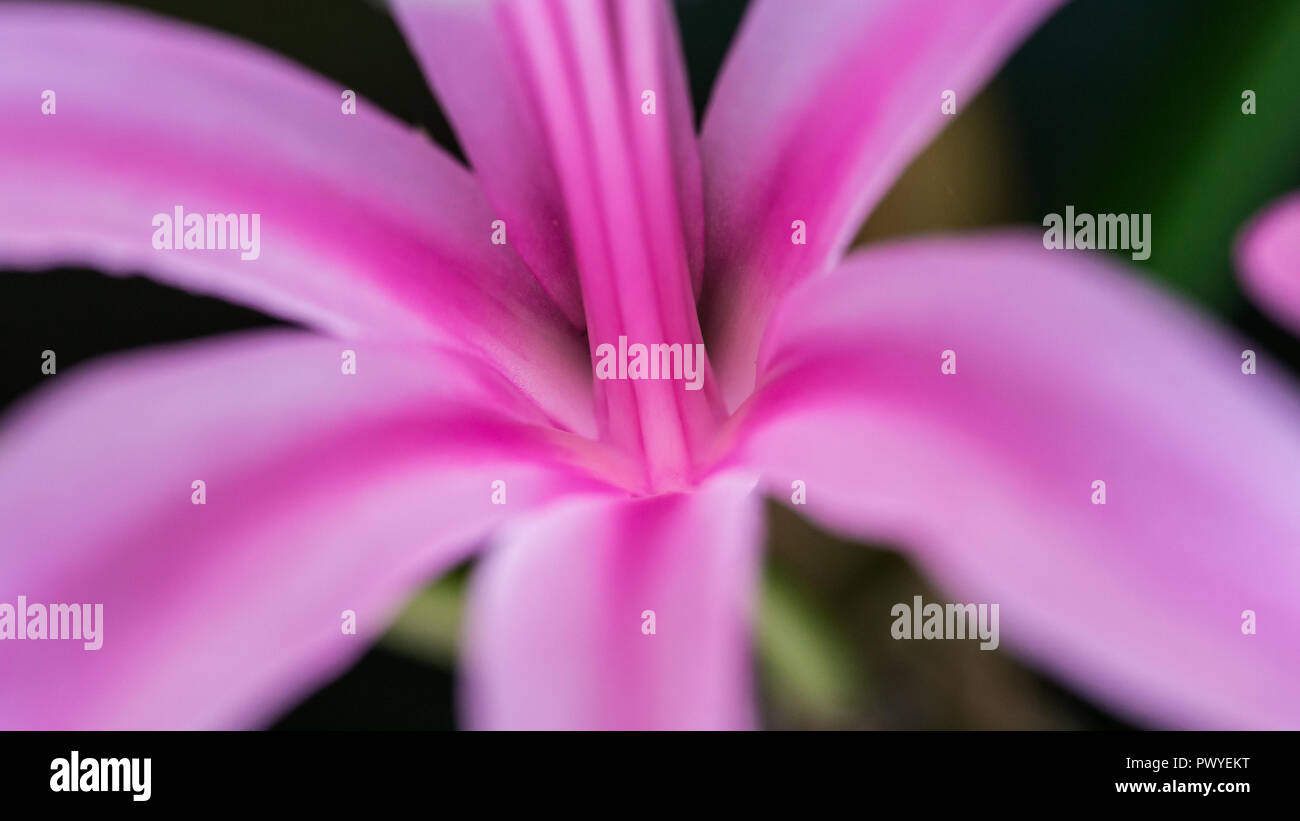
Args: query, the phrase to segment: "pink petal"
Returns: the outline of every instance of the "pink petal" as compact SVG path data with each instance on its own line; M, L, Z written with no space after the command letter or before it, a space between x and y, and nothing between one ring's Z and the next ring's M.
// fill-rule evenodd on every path
M54 388L25 406L0 434L0 602L103 604L103 648L86 651L80 641L5 640L0 655L0 728L165 728L246 726L264 721L362 652L414 586L463 558L494 521L563 494L606 487L579 465L615 478L617 468L585 441L541 426L543 415L500 376L469 358L429 349L335 342L294 331L245 335L123 358L51 378ZM355 375L341 374L341 349L345 343L358 355ZM359 635L342 634L342 611L355 610ZM491 504L492 481L506 481L507 505ZM193 481L205 481L206 505L192 504Z
M1238 244L1237 255L1243 282L1255 300L1281 322L1300 335L1300 191L1272 203L1263 213L1255 217L1243 232Z
M703 125L700 149L704 167L708 258L702 310L711 353L729 406L734 408L753 389L757 348L770 309L784 290L805 276L833 268L866 216L911 161L948 120L940 111L942 93L954 90L959 113L1019 43L1061 0L881 0L820 0L810 3L754 0L718 79ZM806 245L791 243L795 219L806 224Z
M148 273L175 287L219 296L351 337L376 333L429 338L486 352L510 376L554 405L570 427L592 429L587 352L512 249L490 244L492 211L470 175L415 130L359 99L354 116L341 113L344 85L318 77L259 47L152 15L90 6L4 4L0 11L0 154L0 265L25 269L83 263L112 273ZM180 206L185 213L260 214L261 247L258 259L241 260L239 251L154 250L152 217ZM42 91L56 93L56 114L41 114Z
M511 238L541 281L577 326L584 323L582 296L575 275L580 259L565 188L573 183L564 151L582 152L580 145L554 145L564 125L553 121L556 116L583 118L583 106L608 127L623 121L631 149L645 171L641 183L649 188L646 205L659 210L650 217L663 223L657 230L673 233L674 248L683 245L698 290L703 254L702 204L692 108L671 7L655 0L597 0L452 3L394 0L394 12L493 203L511 227ZM546 86L582 69L578 64L539 66L529 40L546 39L550 27L574 36L565 59L578 61L573 52L588 48L579 42L573 19L586 20L612 39L605 59L618 92L618 102L598 100L571 78L574 96L561 102L570 109L558 112L548 106ZM641 115L642 91L656 91L656 115Z
M540 276L568 277L576 269L591 352L625 334L630 344L700 344L691 267L700 258L699 195L688 99L669 8L649 0L545 2L397 3L399 17L451 117L487 191L514 229L522 253ZM690 482L695 454L712 434L723 412L710 376L703 390L684 392L679 381L597 381L597 421L605 438L646 460L650 486L675 489ZM572 317L577 309L573 282L543 279ZM643 113L642 91L656 92L655 114Z
M783 302L763 347L761 387L741 415L738 461L765 469L768 489L788 499L792 480L806 481L807 510L817 521L858 537L902 544L947 589L951 601L1000 603L1002 644L1042 663L1083 691L1109 702L1140 722L1230 728L1300 728L1300 602L1300 405L1295 384L1264 362L1253 376L1242 373L1240 353L1245 346L1102 258L1043 250L1037 235L903 242L857 254L832 275L803 284ZM940 373L941 353L956 352L957 374ZM1244 610L1257 613L1258 635L1242 634ZM1093 504L1093 480L1106 482L1106 504Z
M746 481L724 476L694 493L621 500L576 500L538 514L502 535L475 573L467 629L467 718L479 728L542 729L736 729L754 725L748 631L761 537L761 508ZM649 613L653 611L655 634L645 634Z

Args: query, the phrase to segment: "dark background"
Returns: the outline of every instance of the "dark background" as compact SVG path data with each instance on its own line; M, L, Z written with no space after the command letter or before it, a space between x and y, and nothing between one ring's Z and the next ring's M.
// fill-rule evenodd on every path
M1014 223L1041 226L1042 215L1072 204L1080 211L1153 213L1153 255L1139 269L1253 340L1253 345L1300 373L1300 343L1251 307L1236 284L1229 251L1239 226L1269 200L1300 183L1300 2L1228 2L1197 0L1083 0L1062 10L1028 42L977 100L959 101L961 115L907 172L862 230L861 241L928 230ZM971 643L892 643L877 616L895 601L943 599L888 547L847 544L816 531L786 510L772 505L758 660L766 726L894 728L1112 728L1126 726L1002 653L980 653ZM36 275L0 271L0 411L41 382L39 351L56 349L61 370L104 353L278 323L261 313L130 277L107 277L90 270L61 269ZM425 130L458 156L456 141L392 19L379 4L338 0L153 0L129 3L241 36L287 55ZM454 726L454 646L464 569L418 597L387 638L356 666L280 720L283 728L449 728ZM677 0L697 117L745 7L745 0ZM1239 96L1247 87L1257 92L1259 114L1242 117Z

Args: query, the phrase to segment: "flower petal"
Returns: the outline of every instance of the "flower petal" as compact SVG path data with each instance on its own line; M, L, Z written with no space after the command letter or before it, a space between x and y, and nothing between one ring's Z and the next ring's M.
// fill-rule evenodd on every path
M540 513L501 535L475 572L467 624L466 714L470 724L482 728L539 729L742 729L754 725L749 658L749 628L761 535L761 509L748 481L722 476L696 492L625 500L579 499ZM647 635L648 612L653 611L655 632Z
M144 13L86 6L3 4L0 8L0 171L6 190L0 201L0 265L19 269L83 263L114 274L143 272L182 289L217 295L340 334L420 337L483 351L523 387L554 402L571 427L592 430L589 367L585 347L510 248L490 244L492 212L472 176L420 134L361 100L352 116L342 113L343 85L318 77L272 53L232 38ZM154 214L172 215L178 205L187 214L259 214L260 254L244 261L239 250L154 250ZM55 113L42 115L42 93L55 92Z
M807 275L832 269L869 211L946 121L940 108L944 91L954 90L958 106L966 105L1024 36L1054 8L1060 0L881 0L819 0L815 3L754 0L718 79L703 124L699 147L704 168L708 271L702 302L706 337L729 407L735 407L753 389L757 348L770 309L784 290ZM806 223L806 244L792 244L794 220Z
M0 676L6 683L0 706L0 727L43 729L233 727L260 723L362 652L414 586L467 555L492 522L563 494L608 487L590 474L617 471L588 441L541 426L543 415L503 378L470 357L430 349L348 343L356 355L356 374L342 374L341 343L298 332L257 333L121 358L53 378L58 386L25 405L0 433L0 602L103 604L102 648L86 651L80 641L3 641ZM341 614L355 610L358 635L343 635ZM492 505L492 481L505 481L507 505ZM204 481L205 504L194 504L195 480Z
M1254 218L1243 232L1237 248L1238 265L1244 284L1259 304L1296 333L1300 335L1300 191L1272 203L1263 213Z
M1037 236L995 236L903 242L857 254L830 276L806 283L791 293L778 312L761 356L762 385L741 415L735 460L767 471L767 487L785 497L794 479L806 481L807 511L818 521L858 537L901 544L959 600L1000 604L1003 644L1032 656L1087 693L1116 705L1137 721L1188 726L1255 728L1300 727L1300 606L1294 593L1300 585L1300 405L1295 384L1265 366L1250 376L1240 369L1242 345L1100 257L1044 250ZM1258 635L1242 634L1245 610L1257 613ZM941 374L942 352L956 353L957 373ZM1094 504L1096 480L1105 481L1105 504Z
M391 0L394 13L431 82L491 200L510 225L512 240L551 294L578 326L584 323L581 291L575 275L581 256L565 187L572 185L569 152L582 153L583 145L554 146L563 132L553 116L585 118L584 106L612 132L618 122L628 126L625 137L643 165L647 202L661 231L674 234L672 250L683 244L697 291L703 258L703 225L700 174L691 103L671 8L658 0L594 0L460 3L423 0ZM552 110L546 84L560 81L579 66L538 66L528 40L545 39L551 26L574 37L565 46L578 51L585 48L565 17L589 20L613 38L609 79L618 86L617 110L578 87L562 113ZM645 89L656 93L655 115L641 114Z
M625 335L631 344L702 344L691 272L700 255L698 176L687 93L669 8L653 0L539 0L535 2L436 3L401 0L394 6L496 207L506 213L524 257L541 277L569 277L576 270L591 353ZM663 380L597 380L597 422L604 437L645 460L651 487L675 489L690 482L694 457L724 415L707 366L701 390L683 392L681 384ZM545 278L548 289L573 317L577 309L574 283ZM645 89L656 93L654 114L646 104Z

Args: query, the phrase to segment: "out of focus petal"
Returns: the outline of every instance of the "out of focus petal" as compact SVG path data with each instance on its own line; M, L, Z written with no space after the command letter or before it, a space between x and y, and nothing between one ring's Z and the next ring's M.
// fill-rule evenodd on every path
M572 501L532 516L502 534L477 568L468 613L465 712L471 726L493 729L738 729L754 726L749 637L761 536L761 507L748 481L722 476L695 492L625 500L593 499Z
M0 726L7 728L166 728L247 726L264 721L360 654L413 588L460 559L503 517L570 493L605 489L619 471L592 443L547 427L541 411L499 375L469 357L416 347L350 343L357 372L345 375L342 344L296 331L252 334L118 358L50 378L56 386L26 402L0 431L0 602L102 604L102 648L87 651L79 640L4 641L0 658ZM344 635L342 615L354 610L358 633ZM506 504L493 504L494 482L501 481Z
M211 294L348 337L379 336L428 339L481 352L516 382L552 406L554 416L572 429L591 432L590 371L583 345L510 247L490 244L493 212L472 176L426 138L361 99L354 114L343 114L343 86L315 75L277 55L231 37L136 11L81 5L0 3L0 175L0 265L23 270L82 264L115 274L143 273L182 289ZM155 214L173 217L178 206L184 214L241 214L258 216L260 248L246 260L242 250L155 250ZM55 114L42 114L44 91L54 92Z
M817 521L854 537L898 543L958 601L1000 604L1002 644L1043 664L1082 691L1142 723L1219 728L1300 728L1300 600L1300 392L1272 367L1243 374L1240 343L1100 257L1044 250L1037 235L903 241L856 254L830 276L800 285L780 307L763 349L760 387L738 421L735 462L764 471L769 491L789 500L793 480L806 483L806 511ZM1247 609L1256 614L1257 634L1244 634ZM940 371L945 358L956 363L955 374Z
M1300 193L1294 193L1273 203L1247 226L1239 241L1237 251L1238 266L1245 286L1257 302L1274 317L1300 335Z
M748 10L713 91L701 133L708 258L702 308L706 338L729 407L735 407L753 388L758 347L770 310L782 293L799 279L834 267L870 210L949 119L940 111L944 93L952 90L958 111L975 99L982 86L1029 32L1060 4L1060 0L820 0L804 3L781 0L755 0ZM792 243L796 220L803 222L805 244Z

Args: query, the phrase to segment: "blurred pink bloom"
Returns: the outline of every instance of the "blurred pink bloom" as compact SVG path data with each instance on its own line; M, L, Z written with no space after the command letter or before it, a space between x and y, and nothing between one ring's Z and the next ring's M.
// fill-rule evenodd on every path
M1247 290L1276 320L1300 335L1300 192L1294 192L1271 204L1251 221L1239 238L1237 252L1238 264Z
M145 271L168 284L254 306L312 329L244 334L120 357L58 377L9 419L0 439L0 600L104 602L105 645L92 653L71 642L5 642L0 648L0 727L228 727L264 723L359 655L411 592L479 548L464 655L466 722L475 727L752 727L749 627L762 537L761 496L789 500L792 481L806 482L808 517L851 538L896 543L959 600L1001 603L1003 644L1136 721L1183 726L1300 728L1300 495L1300 400L1276 371L1239 372L1240 343L1100 256L1045 251L1036 232L914 239L844 255L863 218L940 127L943 90L966 102L1055 3L1050 0L755 1L724 66L697 137L671 10L655 2L396 2L396 15L453 124L474 171L362 99L353 117L340 114L340 87L249 44L155 17L91 7L0 6L0 265L38 269L72 263L116 273ZM700 392L671 381L593 381L592 350L624 334L634 340L707 344L712 368ZM262 257L253 263L224 252L154 252L149 218L179 203L189 212L261 213ZM40 90L58 90L57 116L39 114ZM356 610L361 636L340 635L342 610ZM1242 610L1257 611L1259 635L1241 635ZM959 353L958 375L940 375L943 350ZM340 375L341 350L357 351L357 374ZM488 242L495 219L507 222L508 246ZM192 480L207 482L207 505L190 505ZM1108 504L1090 504L1093 480L1108 483ZM508 504L490 504L493 481L507 482ZM807 223L807 245L790 243L792 221ZM657 612L656 635L640 633L645 609ZM643 90L656 92L656 113L642 114Z

